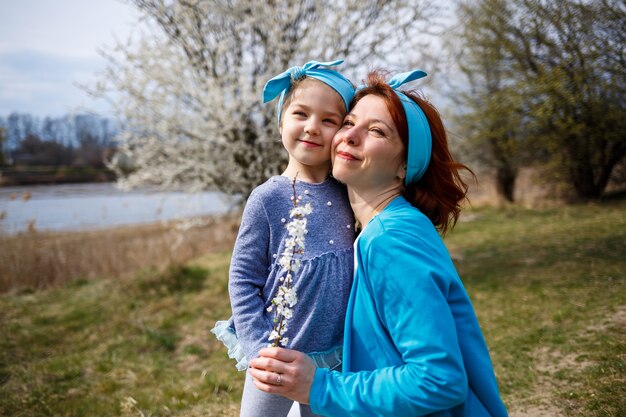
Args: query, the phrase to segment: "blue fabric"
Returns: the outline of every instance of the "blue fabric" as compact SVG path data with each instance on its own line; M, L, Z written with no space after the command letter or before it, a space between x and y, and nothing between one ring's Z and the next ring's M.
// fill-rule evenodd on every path
M228 358L234 359L236 363L235 366L238 371L245 371L248 367L247 359L235 331L233 316L227 320L221 320L216 322L215 325L211 331L216 337L220 341L224 344L227 349Z
M398 74L391 78L388 83L394 90L400 99L403 106L408 124L409 136L408 144L407 169L405 180L407 186L412 182L418 181L423 175L428 167L432 151L432 137L430 127L427 119L423 111L418 104L397 89L404 84L423 77L427 75L424 71L418 70Z
M471 303L443 242L428 218L401 197L397 197L377 216L370 221L355 243L355 277L349 301L345 324L343 373L320 369L316 371L310 395L311 408L315 413L327 416L367 416L506 417L507 412L500 398L489 354Z
M287 335L290 339L288 347L305 352L325 352L343 343L343 324L353 276L353 261L354 219L344 187L334 179L330 178L322 183L316 184L296 181L296 192L303 197L302 204L311 202L313 211L307 218L309 232L306 236L304 256L301 267L293 280L299 299L289 323ZM286 233L284 219L288 221L293 192L289 177L275 176L254 190L247 201L231 261L229 281L229 290L236 334L248 361L258 356L258 351L270 343L267 339L272 328L273 313L266 310L280 283L280 268L274 255L283 252Z
M290 68L269 80L264 86L263 97L263 102L265 103L272 100L280 94L280 98L277 107L277 115L279 126L280 124L282 107L285 96L290 89L292 81L297 80L305 76L313 78L323 82L335 90L341 96L347 113L354 94L354 88L350 81L337 71L321 68L323 66L335 66L344 62L344 60L337 60L329 62L308 61L303 67L295 66Z

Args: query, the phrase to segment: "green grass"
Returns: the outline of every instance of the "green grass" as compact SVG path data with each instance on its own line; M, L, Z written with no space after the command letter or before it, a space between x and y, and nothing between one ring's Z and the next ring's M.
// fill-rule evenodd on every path
M243 380L224 350L209 332L215 321L230 315L227 292L228 253L215 253L161 273L145 271L131 278L79 280L55 289L0 295L0 415L23 416L236 416ZM529 416L537 409L549 410L544 415L583 416L620 416L626 413L626 202L607 205L574 206L537 211L515 208L502 210L484 209L469 211L473 220L463 222L445 239L472 299L489 345L503 396L510 411Z
M490 347L503 396L511 409L525 409L540 406L548 406L566 416L621 416L626 412L626 211L623 204L600 206L574 206L549 210L533 211L516 208L503 211L478 210L473 213L477 220L459 225L446 242L458 259L456 264L470 294Z
M226 293L229 253L221 253L205 257L190 265L171 268L164 273L144 272L129 280L107 279L75 282L61 288L19 295L6 295L0 298L0 406L0 415L22 416L139 415L163 416L174 415L232 415L241 394L242 376L227 359L220 345L209 332L215 321L230 314Z

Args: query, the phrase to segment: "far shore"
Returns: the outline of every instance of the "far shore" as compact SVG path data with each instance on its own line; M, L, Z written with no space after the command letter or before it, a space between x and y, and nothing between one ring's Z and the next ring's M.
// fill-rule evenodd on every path
M108 169L104 168L87 166L83 167L72 167L68 166L54 167L49 167L45 166L39 167L5 166L0 168L0 187L8 186L31 185L63 184L74 183L107 182L115 181L115 174Z

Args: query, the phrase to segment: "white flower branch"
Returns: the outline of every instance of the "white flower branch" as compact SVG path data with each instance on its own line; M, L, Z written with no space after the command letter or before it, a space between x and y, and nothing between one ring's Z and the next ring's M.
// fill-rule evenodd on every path
M290 220L286 225L288 236L285 240L284 249L278 262L281 268L280 285L275 296L272 300L272 304L266 309L270 312L274 311L274 327L268 339L272 342L268 345L275 347L279 346L286 347L290 339L286 335L288 328L288 320L293 316L293 307L297 304L298 298L293 282L293 277L301 267L301 260L305 247L305 236L307 232L307 217L312 211L312 206L308 201L304 206L298 204L302 201L302 196L297 196L295 184L295 176L291 182L293 193L292 199L293 207L290 211Z

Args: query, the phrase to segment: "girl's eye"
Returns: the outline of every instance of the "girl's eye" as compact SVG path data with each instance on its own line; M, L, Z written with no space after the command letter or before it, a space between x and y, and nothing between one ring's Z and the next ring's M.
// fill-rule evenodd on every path
M305 117L306 117L306 113L305 113L301 111L294 111L293 114L298 116Z
M324 119L324 123L330 124L334 126L338 124L334 119Z

